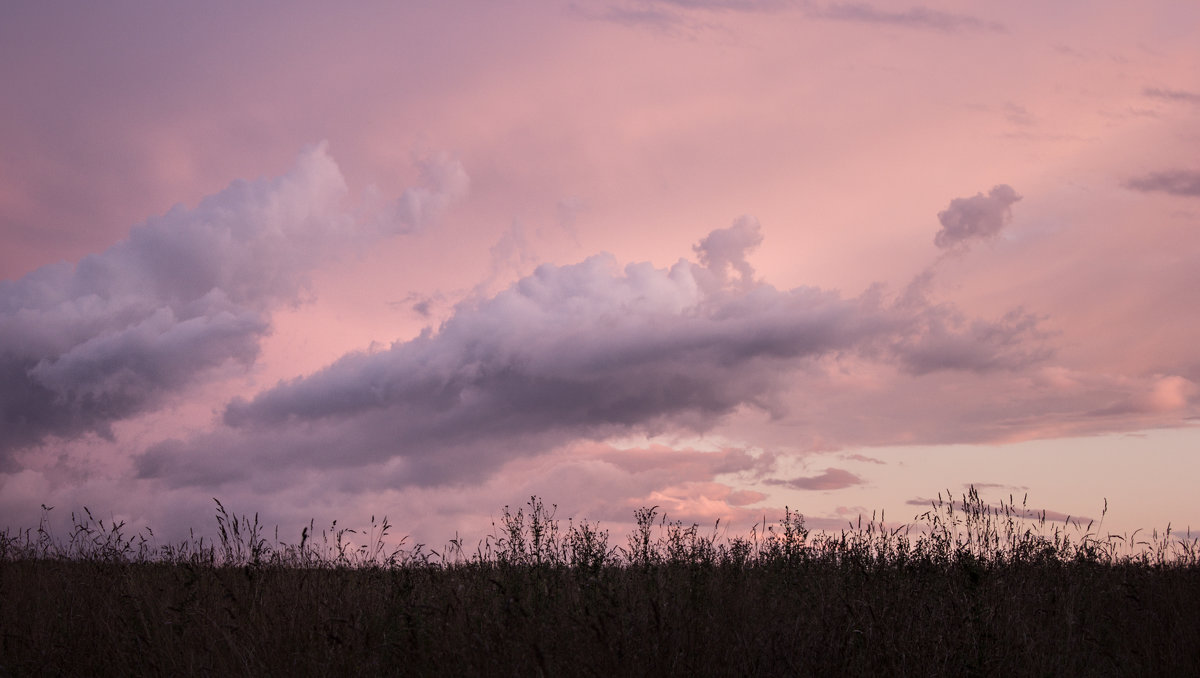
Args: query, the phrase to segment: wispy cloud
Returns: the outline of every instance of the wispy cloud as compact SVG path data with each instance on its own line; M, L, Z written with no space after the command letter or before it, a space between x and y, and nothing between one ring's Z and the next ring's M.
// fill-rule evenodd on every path
M771 13L797 11L812 19L885 26L950 33L959 32L1003 32L1007 30L1003 23L966 14L941 11L917 5L901 11L882 9L867 3L818 3L807 0L639 0L608 3L599 8L574 4L570 7L579 16L610 21L624 25L666 30L684 27L693 28L707 24L700 17L723 13Z
M887 462L885 462L879 459L861 454L856 453L852 454L843 455L843 458L849 460L882 465L886 465Z
M570 4L570 10L575 16L584 19L605 21L629 27L649 29L664 32L669 32L685 26L693 26L695 22L690 21L684 16L677 12L648 5L618 5L595 8L586 7L576 4Z
M772 12L802 6L802 2L795 0L657 0L660 4L695 10L729 11L748 12Z
M946 32L1002 32L1007 30L1002 23L969 15L942 11L919 6L900 11L883 10L867 3L832 3L822 7L811 7L807 12L813 17L837 21L894 26L898 27Z
M1065 523L1069 520L1073 524L1084 526L1094 523L1095 519L1086 515L1073 514L1049 509L1031 509L1024 506L1016 506L1008 505L1009 510L1015 518L1035 521L1043 519L1049 522ZM943 500L936 500L919 497L905 501L907 505L924 507L933 510ZM944 501L956 511L961 511L965 508L963 501L958 498ZM985 503L986 510L1002 512L1005 506Z
M629 473L656 472L680 480L700 480L709 481L721 474L752 472L756 475L761 475L771 470L775 464L775 454L752 454L744 450L733 448L712 452L698 452L667 447L653 447L648 449L613 449L597 453L596 457Z
M1124 182L1125 187L1134 190L1145 192L1161 192L1183 197L1200 197L1200 171L1180 170L1167 170L1165 171L1153 172L1137 177L1132 178Z
M1167 101L1197 104L1200 104L1200 93L1183 90L1165 88L1147 87L1143 89L1143 95L1153 98Z
M861 484L866 481L845 469L827 468L821 473L813 476L799 477L788 479L769 479L764 482L767 484L788 487L793 489L808 490L837 490Z

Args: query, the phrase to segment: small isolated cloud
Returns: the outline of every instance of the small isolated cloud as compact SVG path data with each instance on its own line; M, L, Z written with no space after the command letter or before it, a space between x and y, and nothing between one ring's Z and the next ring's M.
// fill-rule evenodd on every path
M729 278L729 271L735 272L743 285L753 284L754 268L746 261L746 256L760 245L763 239L759 222L752 216L744 215L737 219L731 227L714 231L694 246L694 251L698 255L699 263L707 268L724 284Z
M414 302L411 307L413 311L425 318L429 318L432 313L432 305L434 302L434 298L430 297L422 297Z
M429 293L410 292L401 299L387 302L388 307L393 309L412 313L425 320L432 319L451 303L447 301L447 295L441 292L435 292Z
M691 30L697 28L698 23L676 8L659 6L656 2L634 2L604 3L601 7L587 6L577 3L572 3L567 7L573 15L584 20L604 21L631 28L647 29L663 33L672 33L679 30Z
M785 480L779 479L769 479L763 482L769 485L774 485L803 490L837 490L861 484L866 482L856 475L843 469L828 468L823 472L815 476L799 477Z
M994 489L1000 489L1012 491L1028 491L1028 486L1020 486L997 483L984 482L980 483L966 483L961 486L965 490L969 490L973 488L977 490Z
M852 454L843 455L843 458L849 460L875 464L886 465L886 462L876 458L861 454L856 453Z
M1036 117L1024 106L1010 102L1004 105L1003 112L1006 120L1015 125L1022 127L1029 127L1036 124Z
M422 225L466 190L465 172L453 161L441 159L424 167L429 185L412 189L403 196L397 220L373 216L365 222L354 217L344 206L347 188L339 168L321 143L303 152L290 172L273 180L237 181L191 210L180 206L133 229L128 238L73 265L64 262L44 267L17 280L0 283L0 467L14 451L41 444L51 436L67 439L91 433L109 437L112 423L161 407L165 400L218 366L230 363L248 365L256 360L261 338L269 332L271 310L303 299L310 271L322 261L380 238Z
M936 246L943 249L956 249L968 247L970 242L995 237L1011 219L1011 206L1022 198L1009 185L1002 184L993 187L987 196L980 193L968 198L957 198L952 200L948 208L937 215L942 227L936 235L934 241Z
M572 3L571 9L581 17L658 30L693 29L707 25L707 20L714 15L724 13L772 13L793 10L802 11L804 16L814 19L952 33L959 32L1003 32L1008 29L1001 23L969 15L916 6L900 11L881 9L869 3L815 3L808 0L624 0L605 4L599 10Z
M619 0L585 4L573 3L568 7L572 13L583 19L606 21L629 27L642 28L668 33L679 31L687 33L710 27L712 15L726 13L762 13L777 12L800 6L800 0Z
M1094 522L1094 518L1088 516L1047 509L1031 509L1024 506L1016 506L1001 503L1000 505L984 503L985 510L997 513L1003 513L1006 506L1012 515L1017 518L1034 521L1043 520L1052 523L1065 523L1069 520L1073 524L1086 526ZM954 499L947 501L917 497L906 501L906 505L922 507L931 510L939 510L938 506L943 506L947 504L956 511L963 511L966 506L961 499Z
M1200 104L1200 93L1182 90L1150 87L1142 89L1145 96L1166 101L1196 104Z
M1123 185L1128 189L1145 192L1161 192L1184 197L1200 197L1200 171L1178 170L1154 172L1127 180Z
M772 12L797 6L796 0L656 0L661 4L696 10L755 12Z
M918 6L899 11L880 9L867 3L831 3L822 8L813 8L809 10L810 15L824 19L849 22L895 26L905 28L952 32L968 31L975 32L1002 32L1007 29L1001 23L964 14L954 13Z

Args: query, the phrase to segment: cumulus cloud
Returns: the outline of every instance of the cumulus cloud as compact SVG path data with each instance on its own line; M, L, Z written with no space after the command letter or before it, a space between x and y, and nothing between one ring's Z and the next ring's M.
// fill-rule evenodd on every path
M1200 171L1176 170L1154 172L1130 179L1124 183L1125 188L1145 192L1161 192L1184 197L1200 197Z
M50 436L70 438L89 433L110 436L111 423L160 407L163 400L214 368L227 363L251 364L258 355L260 339L269 331L271 309L300 300L306 291L308 273L319 263L354 246L423 225L467 190L465 174L457 163L442 156L424 168L427 185L406 192L397 204L394 218L353 218L344 205L348 187L323 143L303 151L293 169L279 178L237 182L191 209L179 206L134 228L128 238L73 265L66 262L43 267L15 281L0 281L0 464L9 459L13 451L42 443Z
M672 430L704 432L741 407L778 415L785 409L777 396L793 384L793 375L822 357L851 352L905 364L914 372L942 369L995 370L1019 362L1021 335L1001 323L947 321L953 308L884 301L876 291L853 299L807 286L783 291L753 279L745 254L762 240L756 220L743 217L730 227L709 233L695 248L704 265L682 259L666 270L641 262L620 269L610 255L598 255L571 266L544 265L493 298L462 303L440 328L378 352L350 354L312 375L281 384L248 400L236 399L224 410L224 428L201 438L155 446L139 459L140 474L185 484L235 479L220 466L229 458L300 467L361 466L396 457L406 460L390 481L399 485L447 483L483 478L514 456L533 454L573 440ZM955 347L971 344L939 365L932 356L938 346Z
M1011 206L1022 198L1009 185L1002 184L993 187L987 196L980 193L968 198L957 198L952 201L947 209L938 213L938 219L942 227L935 236L935 245L942 249L967 247L971 241L988 239L996 236L1011 219Z
M714 231L693 247L700 264L709 269L723 285L728 279L730 271L736 272L742 284L748 285L753 283L754 268L746 261L746 255L762 243L761 227L757 219L749 215L744 215L735 221L731 227Z

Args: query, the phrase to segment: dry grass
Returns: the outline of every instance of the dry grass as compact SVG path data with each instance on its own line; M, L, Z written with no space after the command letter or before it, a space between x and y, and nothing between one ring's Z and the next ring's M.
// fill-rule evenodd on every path
M386 520L363 532L308 527L295 544L267 538L255 517L233 515L217 503L218 541L195 539L158 547L150 532L126 537L123 525L75 515L71 533L58 540L44 527L0 534L0 676L51 675L594 675L601 676L816 675L1022 676L1029 675L1195 675L1200 669L1200 569L1194 540L1170 535L1097 537L1085 526L1030 520L1023 507L985 505L973 490L958 501L939 500L911 526L891 529L874 520L837 534L809 534L800 514L789 512L775 525L761 524L742 537L723 538L642 509L634 532L618 544L594 523L563 523L536 497L516 512L506 508L492 535L468 554L459 541L435 551L420 545L389 547Z

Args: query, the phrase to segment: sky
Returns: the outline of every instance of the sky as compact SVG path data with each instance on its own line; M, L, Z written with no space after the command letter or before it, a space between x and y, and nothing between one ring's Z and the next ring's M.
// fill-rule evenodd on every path
M427 544L485 536L503 508L539 495L564 518L597 520L620 536L640 506L738 535L792 507L823 529L881 510L892 525L909 521L939 495L977 487L987 501L1014 500L1054 516L1101 520L1105 531L1200 526L1200 507L1192 499L1200 468L1200 6L1191 1L831 2L812 0L592 0L447 3L5 3L0 18L0 494L0 526L35 527L45 503L58 516L83 508L170 539L213 525L214 499L295 535L311 520L357 526L385 514L400 533Z

